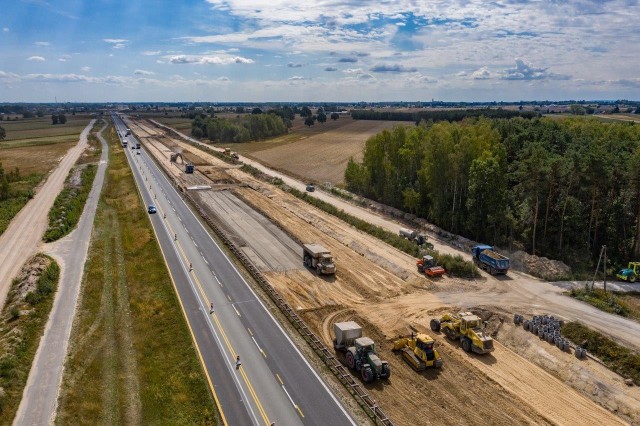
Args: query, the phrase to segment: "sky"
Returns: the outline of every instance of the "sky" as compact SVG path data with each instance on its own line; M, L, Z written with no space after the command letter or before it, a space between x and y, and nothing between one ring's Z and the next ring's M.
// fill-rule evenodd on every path
M455 101L490 101L612 99L640 100L640 6L636 0L396 0L392 1L324 0L91 0L15 0L3 2L0 17L0 102L136 102L264 102Z

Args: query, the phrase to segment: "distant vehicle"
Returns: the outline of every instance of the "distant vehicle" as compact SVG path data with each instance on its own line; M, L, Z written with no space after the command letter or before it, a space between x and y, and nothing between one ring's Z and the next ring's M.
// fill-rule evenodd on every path
M149 205L148 209L148 213L150 214L154 214L157 213L157 209L156 208L154 205Z
M306 189L307 192L313 192L315 191L315 187L312 183L308 183L310 184L307 184Z
M136 150L137 155L141 155L139 154L141 153L139 149L137 152Z
M130 135L131 133L131 131L128 127L126 130L126 136Z
M190 174L194 173L195 167L192 163L187 163L185 166L185 173Z
M137 142L136 145L136 149L140 149L141 147L141 146L140 142Z
M231 155L231 157L237 160L238 158L239 160L239 156L236 152L232 152Z

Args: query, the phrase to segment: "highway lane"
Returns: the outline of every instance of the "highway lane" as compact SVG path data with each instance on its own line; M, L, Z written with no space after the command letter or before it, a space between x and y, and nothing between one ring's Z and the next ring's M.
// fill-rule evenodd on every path
M272 422L279 424L354 424L341 405L327 388L256 295L170 184L166 178L144 151L141 155L132 155L128 149L130 159L141 166L145 174L145 187L155 194L158 207L167 213L166 226L170 233L178 235L177 245L185 264L191 263L193 267L192 275L201 300L207 304L213 301L216 313L211 317L213 323L211 329L220 333L227 347L226 356L241 354L243 366L240 370L248 372L246 380L239 380L240 386L250 398L255 416L260 417L262 413Z

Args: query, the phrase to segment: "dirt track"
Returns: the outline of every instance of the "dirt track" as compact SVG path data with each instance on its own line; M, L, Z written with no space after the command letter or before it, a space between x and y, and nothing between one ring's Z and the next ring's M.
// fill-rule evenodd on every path
M22 209L14 218L7 229L0 237L0 289L0 308L3 306L12 280L22 266L38 249L42 242L42 237L48 224L48 213L61 189L70 170L86 147L88 134L95 123L95 118L82 131L78 144L70 149L50 175L34 197Z
M320 242L333 252L339 270L334 278L321 278L304 271L290 271L282 273L267 273L269 280L330 346L331 340L331 323L352 317L365 326L366 333L377 342L382 358L391 362L392 378L388 384L380 383L365 386L398 424L414 424L418 418L422 423L445 424L569 424L582 423L582 419L594 424L625 424L622 420L592 401L598 401L610 407L599 395L590 395L584 387L578 392L563 382L564 378L553 375L504 346L496 343L496 351L488 357L471 356L460 349L458 345L435 336L445 359L445 365L440 372L429 371L418 375L388 348L397 335L410 333L409 326L425 331L429 320L449 308L484 307L507 318L515 307L523 313L542 313L551 311L546 299L538 303L537 288L514 289L518 282L489 279L466 281L447 278L432 282L416 272L414 259L285 193L274 187L256 181L238 170L228 169L228 173L237 181L247 182L251 186L235 188L234 192L300 241ZM637 396L624 394L624 385L611 380L611 394L631 397L629 403L621 402L619 413L630 419ZM221 161L205 153L198 154L214 167ZM191 147L178 141L173 142L186 149ZM525 354L535 361L539 354ZM579 362L574 358L566 362Z

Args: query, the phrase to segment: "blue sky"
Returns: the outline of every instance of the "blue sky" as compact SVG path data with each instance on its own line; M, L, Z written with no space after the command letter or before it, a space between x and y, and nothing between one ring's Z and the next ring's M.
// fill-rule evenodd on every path
M3 3L0 18L0 102L27 101L187 101L367 101L426 100L471 101L500 100L627 99L640 100L640 6L636 0L494 0L421 0L372 1L210 0L92 0L15 0Z

